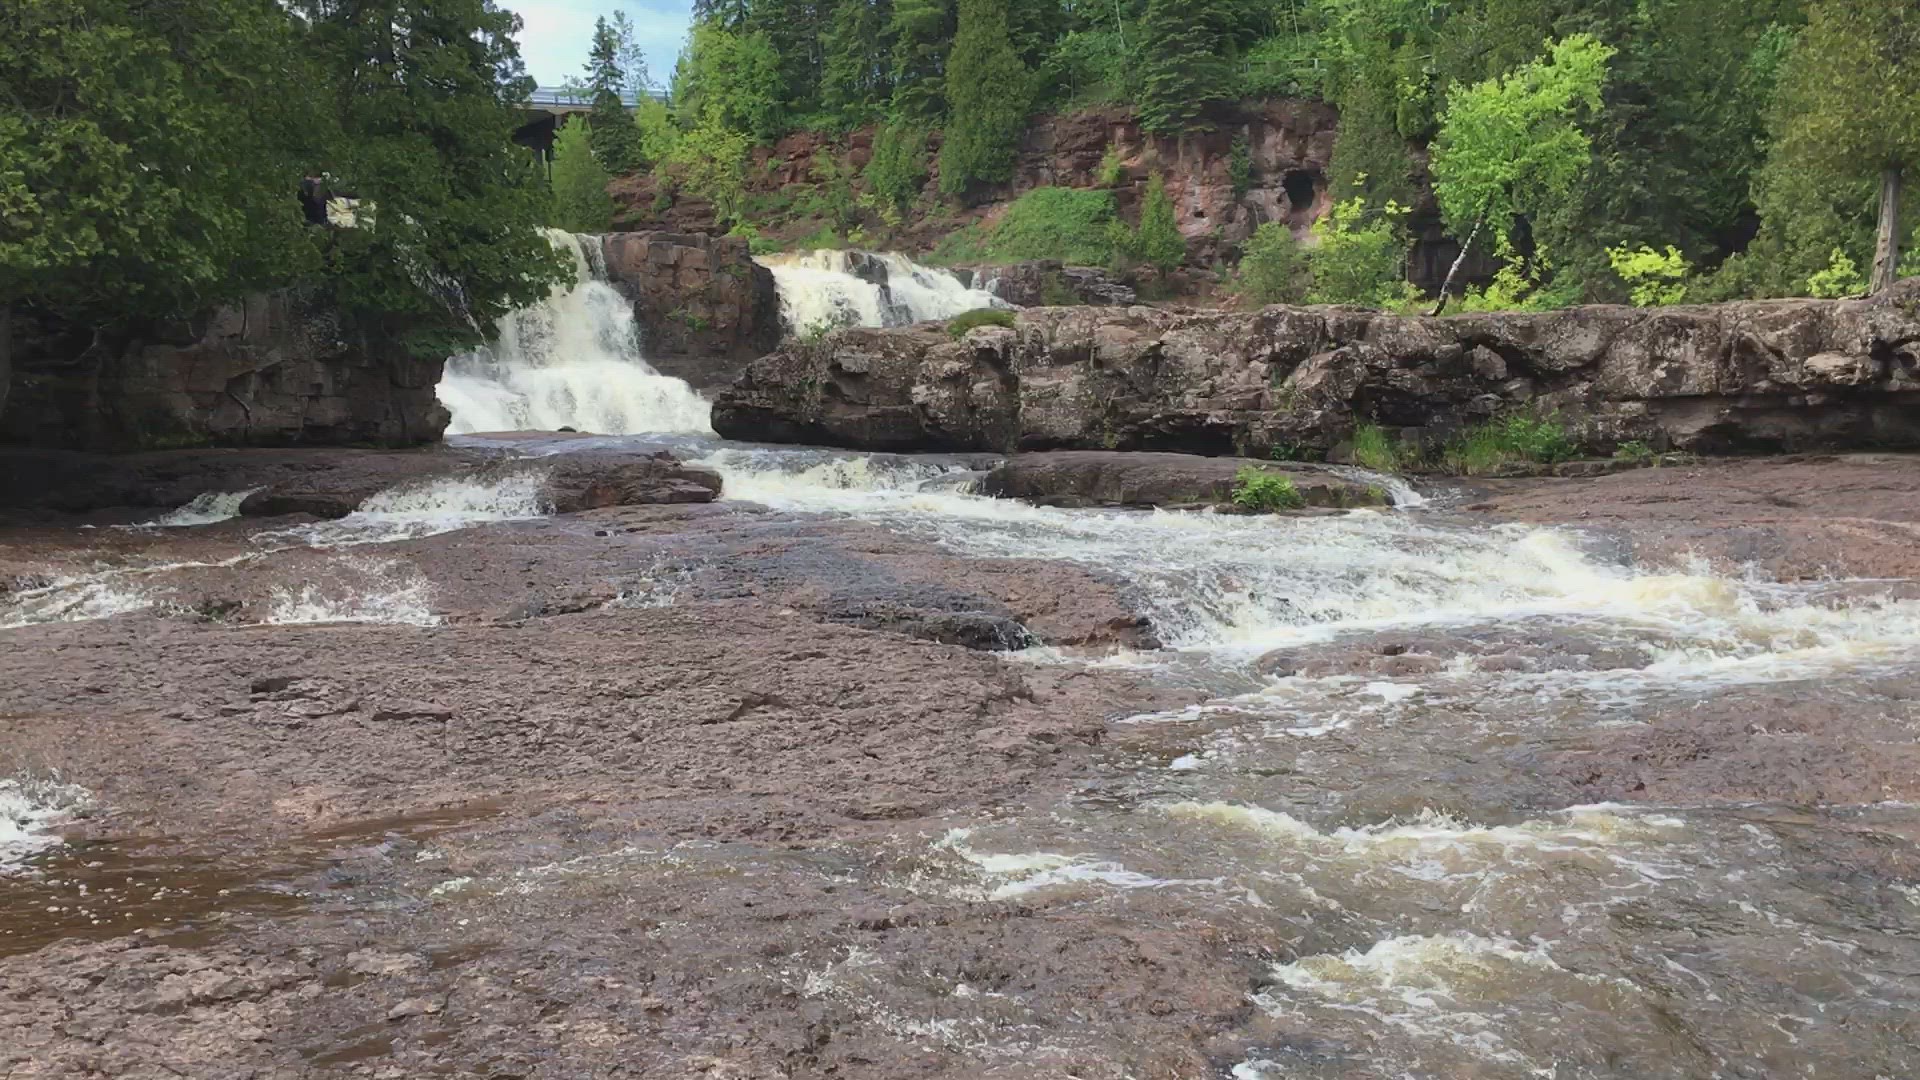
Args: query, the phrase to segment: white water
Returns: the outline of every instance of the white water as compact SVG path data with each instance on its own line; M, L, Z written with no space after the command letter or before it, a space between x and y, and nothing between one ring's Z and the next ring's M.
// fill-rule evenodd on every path
M79 786L62 782L55 777L0 778L0 876L26 856L57 843L58 838L48 834L47 830L62 823L91 804L91 795Z
M253 488L234 492L205 492L184 505L151 521L135 526L140 528L155 527L165 528L198 526L226 521L238 516L245 499L259 489Z
M427 537L488 523L533 520L550 513L544 494L545 472L525 467L488 477L448 477L387 489L366 500L355 512L343 518L258 534L255 541L296 543L317 547L334 547L386 543Z
M824 250L763 257L757 260L773 273L780 297L783 321L793 335L846 326L891 327L950 318L975 309L1008 306L990 293L965 286L950 272L920 265L899 254ZM883 280L876 282L861 277L858 269Z
M450 433L571 429L602 434L667 433L711 434L710 405L681 380L661 375L643 360L632 305L597 274L599 238L549 230L552 245L571 256L576 271L574 284L554 287L546 302L513 312L501 320L495 343L449 360L437 395L453 415Z

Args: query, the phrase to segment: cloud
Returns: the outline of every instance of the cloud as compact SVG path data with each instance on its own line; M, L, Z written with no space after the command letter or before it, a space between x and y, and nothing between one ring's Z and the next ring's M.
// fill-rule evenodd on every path
M543 87L556 85L569 76L583 77L595 19L624 9L634 24L639 45L644 51L654 81L663 83L669 78L691 21L690 0L504 0L500 5L519 14L524 25L518 39L528 71Z

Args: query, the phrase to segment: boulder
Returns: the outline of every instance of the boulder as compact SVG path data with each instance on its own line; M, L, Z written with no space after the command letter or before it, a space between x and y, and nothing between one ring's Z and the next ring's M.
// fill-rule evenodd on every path
M518 464L513 468L538 468L546 471L545 499L555 513L575 513L618 506L708 503L717 500L723 483L718 472L684 466L669 453L646 456L587 454L544 459L537 465Z
M606 279L634 304L636 318L642 329L642 353L656 369L689 382L696 390L711 390L731 383L747 362L776 348L782 332L777 292L770 272L754 262L747 242L735 237L647 231L609 234L600 239Z
M1786 300L1650 309L1598 306L1543 313L1466 314L1434 319L1339 307L1271 307L1254 313L1133 308L1040 308L1021 311L1013 328L982 327L956 341L940 326L842 330L814 342L792 342L756 362L715 402L714 425L724 437L870 449L1010 452L1055 449L1160 450L1267 458L1273 449L1336 449L1363 418L1424 442L1438 442L1461 428L1514 410L1557 415L1585 445L1604 453L1627 441L1698 452L1920 445L1920 278L1865 301Z
M997 267L979 267L955 271L966 284L989 292L1010 304L1021 307L1058 306L1132 306L1137 300L1137 291L1110 271L1100 267L1067 266L1058 261L1037 261Z
M1382 489L1319 466L1295 463L1258 465L1242 460L1163 453L1136 453L1101 451L1061 451L1023 454L1012 457L991 471L982 482L983 493L1058 507L1170 507L1231 506L1239 471L1251 467L1288 477L1309 507L1386 506L1391 500Z

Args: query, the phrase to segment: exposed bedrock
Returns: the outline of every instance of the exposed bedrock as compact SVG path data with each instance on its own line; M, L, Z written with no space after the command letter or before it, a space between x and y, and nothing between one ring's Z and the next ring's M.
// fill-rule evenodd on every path
M1231 506L1243 461L1178 454L1089 451L1058 451L1017 455L993 469L982 482L984 494L1020 499L1046 506L1164 508ZM1387 504L1386 492L1317 465L1259 465L1260 470L1288 479L1306 507L1351 507Z
M1398 316L1360 309L1275 307L1244 313L1132 308L1050 308L1022 311L1014 328L981 327L956 341L938 324L890 330L846 329L815 343L792 342L754 363L716 403L714 426L726 437L887 450L1011 451L1053 449L1120 449L1265 456L1275 447L1337 448L1361 419L1374 421L1426 442L1511 410L1557 413L1590 448L1604 452L1626 441L1705 452L1920 445L1920 278L1863 301L1787 300L1655 309L1585 307L1547 313L1468 314L1441 318Z
M651 365L704 391L727 385L753 359L775 348L781 336L779 301L771 272L753 261L746 240L721 236L656 232L614 233L601 238L607 279L634 304L635 317L643 329L642 351Z

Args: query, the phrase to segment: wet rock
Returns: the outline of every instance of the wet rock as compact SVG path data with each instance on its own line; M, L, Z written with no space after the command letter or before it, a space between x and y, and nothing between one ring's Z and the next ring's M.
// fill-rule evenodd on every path
M1539 314L1469 314L1432 319L1341 308L1271 308L1251 313L1147 309L1039 308L1022 312L1014 329L982 329L957 342L936 328L846 329L814 343L791 343L756 363L716 401L714 425L728 437L889 450L1121 449L1263 456L1274 447L1336 447L1360 416L1433 440L1516 407L1560 414L1581 441L1603 452L1630 440L1700 452L1920 444L1920 278L1863 301L1788 300L1658 309L1591 307Z
M985 267L966 271L974 285L1018 307L1061 306L1075 305L1131 307L1137 300L1137 291L1105 268L1064 265L1058 261L1035 261L999 267Z
M685 380L704 392L731 383L746 363L776 348L782 332L778 298L771 272L754 262L745 239L716 235L646 231L610 234L600 238L608 281L634 304L635 317L644 331L648 362L662 372Z
M1178 454L1089 451L1058 451L1016 455L992 470L980 484L984 494L1021 499L1041 505L1067 507L1191 507L1231 505L1239 471L1250 466L1291 480L1307 505L1317 507L1377 506L1388 503L1384 490L1307 465L1270 465L1229 458L1209 458Z
M682 465L670 453L643 457L604 455L571 455L550 459L538 466L516 466L545 469L544 498L556 513L574 513L620 506L704 503L712 502L721 494L721 478L716 472Z
M379 490L468 467L485 456L439 447L408 451L382 451L338 448L177 450L112 455L65 451L0 449L0 508L41 508L76 513L119 507L175 509L208 492L236 493L256 489L241 512L260 517L304 512L327 518L343 516Z

